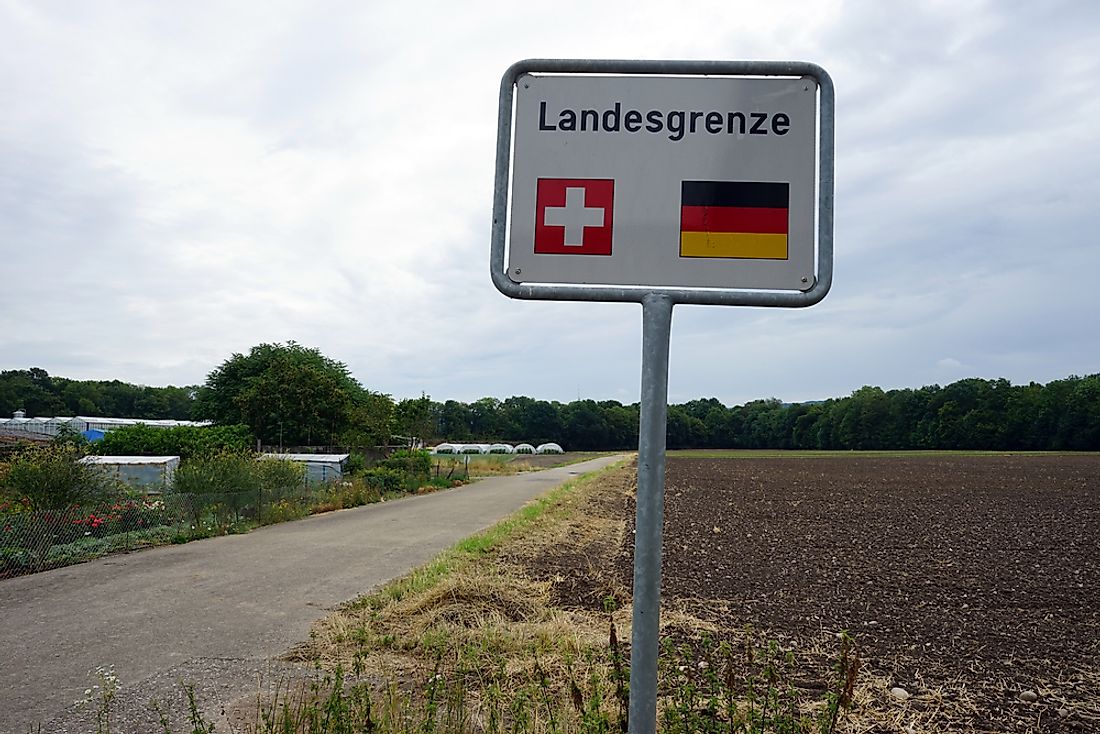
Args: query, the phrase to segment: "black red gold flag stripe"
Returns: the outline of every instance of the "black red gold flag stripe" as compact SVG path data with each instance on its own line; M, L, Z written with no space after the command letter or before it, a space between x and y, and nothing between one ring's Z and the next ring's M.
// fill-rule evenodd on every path
M680 255L684 257L754 259L788 259L788 245L789 183L780 182L683 181L681 202Z

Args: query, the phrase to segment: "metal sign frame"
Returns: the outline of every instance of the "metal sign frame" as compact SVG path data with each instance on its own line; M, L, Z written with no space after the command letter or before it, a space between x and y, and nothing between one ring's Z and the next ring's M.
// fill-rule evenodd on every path
M792 62L574 60L524 60L510 67L501 79L490 266L493 283L504 295L519 299L636 302L642 305L642 364L632 612L629 718L630 734L654 734L656 729L657 665L659 652L659 629L669 350L673 307L677 304L804 307L820 302L831 288L833 263L834 90L830 76L816 64ZM817 249L815 281L806 291L772 291L737 289L515 283L505 273L505 256L513 139L514 91L518 78L524 73L551 73L682 76L810 77L818 84Z
M648 295L657 294L669 298L673 304L803 307L814 305L825 297L832 284L833 256L834 122L835 101L832 80L821 66L805 62L740 61L663 61L530 59L517 62L506 71L501 81L499 106L490 266L493 283L504 295L519 299L618 302L641 302ZM513 139L514 96L517 79L524 73L599 74L673 76L809 77L816 82L819 90L818 123L817 263L814 284L806 291L759 291L744 289L623 287L598 285L520 284L508 279L505 267L506 242Z

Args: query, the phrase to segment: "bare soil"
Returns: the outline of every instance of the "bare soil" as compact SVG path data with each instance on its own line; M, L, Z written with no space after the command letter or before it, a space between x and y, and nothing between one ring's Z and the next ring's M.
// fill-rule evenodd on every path
M863 663L864 694L857 701L867 715L854 711L851 731L1100 732L1100 455L988 456L914 456L707 459L669 458L666 490L663 598L666 612L683 613L731 632L747 625L786 644L821 650L821 642L844 629L854 635ZM613 539L589 539L581 548L558 545L524 560L533 573L551 579L559 602L593 610L632 583L633 499L618 486L592 507L591 515L618 516L627 530ZM889 694L895 686L912 695L904 702Z

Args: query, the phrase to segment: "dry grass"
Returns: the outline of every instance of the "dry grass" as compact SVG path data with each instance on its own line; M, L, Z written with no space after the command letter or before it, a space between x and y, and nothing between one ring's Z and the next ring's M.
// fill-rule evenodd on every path
M522 514L504 527L486 532L493 538L482 542L477 537L440 557L434 563L375 594L345 606L315 625L309 642L294 650L294 658L319 662L323 667L380 671L422 671L434 667L442 651L460 651L465 666L502 667L506 678L523 679L536 667L549 677L563 680L592 674L590 666L607 649L609 616L604 613L563 608L553 603L553 580L536 578L519 563L515 549L524 549L523 556L562 543L566 538L591 537L605 533L621 538L622 519L593 517L580 512L590 496L600 492L608 478L623 473L621 469L578 480L556 491L532 507L525 521ZM619 610L614 619L620 630L629 626L628 613Z
M598 495L606 482L624 472L612 469L576 480L532 503L501 524L462 543L406 577L331 614L314 626L309 641L292 652L291 659L312 663L323 671L345 671L347 679L373 688L380 700L415 702L416 716L422 716L435 679L446 682L442 716L458 711L469 720L460 726L444 727L448 731L502 731L506 719L509 729L526 732L577 730L583 717L615 716L623 704L612 694L615 665L609 654L609 614L561 607L554 600L553 581L529 573L508 550L547 548L563 541L562 528L578 521L589 496ZM584 536L594 536L614 526L612 537L621 537L620 517L602 521L583 518L573 531L584 525ZM613 619L619 629L629 628L629 610L618 610ZM608 710L594 714L592 701ZM269 697L260 707L273 705Z

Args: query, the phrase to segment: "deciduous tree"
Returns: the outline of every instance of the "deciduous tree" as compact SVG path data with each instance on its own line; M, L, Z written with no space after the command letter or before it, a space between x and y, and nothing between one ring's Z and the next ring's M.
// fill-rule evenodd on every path
M261 344L252 348L248 354L235 354L210 373L196 399L195 412L198 416L222 424L245 424L265 443L281 445L330 445L338 443L342 434L366 422L361 411L371 405L371 395L350 373L346 365L326 357L316 348L307 348L292 341L285 344Z

